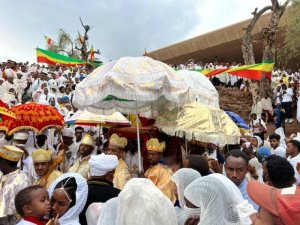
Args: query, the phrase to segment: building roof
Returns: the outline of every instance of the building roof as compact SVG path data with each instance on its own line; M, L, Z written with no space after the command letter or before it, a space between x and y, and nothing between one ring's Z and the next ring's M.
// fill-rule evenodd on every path
M229 62L234 61L239 62L243 62L242 52L241 48L242 38L244 34L244 29L250 23L251 19L250 19L231 25L222 28L178 43L147 53L147 55L157 60L172 64L177 64L184 63L190 59L212 62L216 60ZM254 39L259 39L261 30L268 25L271 13L268 13L261 16L257 22L252 32L254 36ZM280 27L284 27L288 19L295 13L295 9L288 8L284 13L280 21ZM253 44L255 54L258 62L262 56L262 43L258 42ZM282 30L278 31L282 33Z

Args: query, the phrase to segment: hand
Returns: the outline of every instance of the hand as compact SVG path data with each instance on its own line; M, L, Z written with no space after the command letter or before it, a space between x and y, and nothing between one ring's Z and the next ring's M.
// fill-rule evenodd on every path
M209 160L211 169L216 173L222 173L222 169L218 161L216 160L211 159Z
M46 225L60 225L60 223L58 221L59 214L58 213L56 217L49 220Z
M189 217L184 224L185 225L197 225L199 223L200 219L201 218L194 216L196 217Z
M300 173L300 162L298 162L296 168L299 175Z
M53 225L60 225L59 220L58 222L59 215L58 213L54 220Z

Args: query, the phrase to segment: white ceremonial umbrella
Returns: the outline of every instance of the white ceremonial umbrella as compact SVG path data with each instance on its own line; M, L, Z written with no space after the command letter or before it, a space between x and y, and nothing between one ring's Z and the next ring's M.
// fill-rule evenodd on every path
M154 115L171 108L183 105L189 101L189 87L185 80L173 69L169 66L159 61L154 60L148 57L123 57L118 60L110 62L100 68L95 70L80 83L76 87L74 94L73 104L80 109L85 109L93 113L106 114L118 111L128 114L150 113ZM137 131L138 151L139 159L141 158L139 131L138 122L137 123ZM139 160L139 168L141 171L141 161Z

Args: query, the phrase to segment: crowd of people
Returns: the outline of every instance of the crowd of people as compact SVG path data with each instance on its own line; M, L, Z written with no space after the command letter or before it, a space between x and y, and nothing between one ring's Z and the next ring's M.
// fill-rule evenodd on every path
M274 67L272 73L271 82L272 94L268 93L262 99L258 98L254 99L254 102L252 106L251 113L255 113L260 120L261 118L265 122L274 122L275 128L284 127L286 123L293 123L294 119L292 118L296 117L298 124L300 121L300 90L299 86L300 76L300 70L296 71L293 71L289 69L282 69ZM242 91L252 91L248 79L243 78L225 73L221 73L210 78L211 82L216 86L222 86L224 87L238 89ZM230 63L226 62L215 62L205 63L200 61L196 62L190 58L186 63L178 65L170 65L175 69L180 70L184 69L195 70L209 70L229 68L233 68L243 66L242 64L234 62Z
M145 143L146 157L138 159L136 140L129 140L121 134L112 132L106 128L101 130L78 126L65 127L61 132L61 138L54 129L49 129L41 134L35 134L31 131L17 131L11 137L2 132L0 142L0 225L51 225L162 225L221 225L282 224L286 225L299 224L300 210L298 206L300 202L300 137L297 133L285 138L282 120L274 133L266 137L265 126L262 114L255 110L252 115L250 136L242 136L239 145L223 147L218 142L203 144L177 142L181 155L174 160L173 156L166 154L174 144L170 144L170 140L163 135L151 138ZM91 72L92 68L78 67L72 69L59 66L48 67L32 64L8 61L1 64L1 72L0 99L10 107L28 102L52 105L67 119L77 110L72 104L73 92L78 84ZM278 82L283 98L278 97L287 114L292 101L284 101L292 88L292 81L296 82L296 78L288 78L288 84ZM290 117L286 116L287 122L293 122ZM138 169L140 159L142 168Z

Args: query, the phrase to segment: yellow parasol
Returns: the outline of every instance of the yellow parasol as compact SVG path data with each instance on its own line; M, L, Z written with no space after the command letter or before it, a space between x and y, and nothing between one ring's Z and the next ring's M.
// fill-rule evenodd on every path
M158 120L161 121L155 125L159 127L165 132L170 135L184 137L189 140L194 140L207 143L212 142L217 142L222 145L227 144L235 144L239 143L241 135L239 129L236 125L224 111L220 109L216 108L208 107L200 103L192 103L184 106L180 112L178 113L176 123L170 122L165 125L162 124L163 119Z

